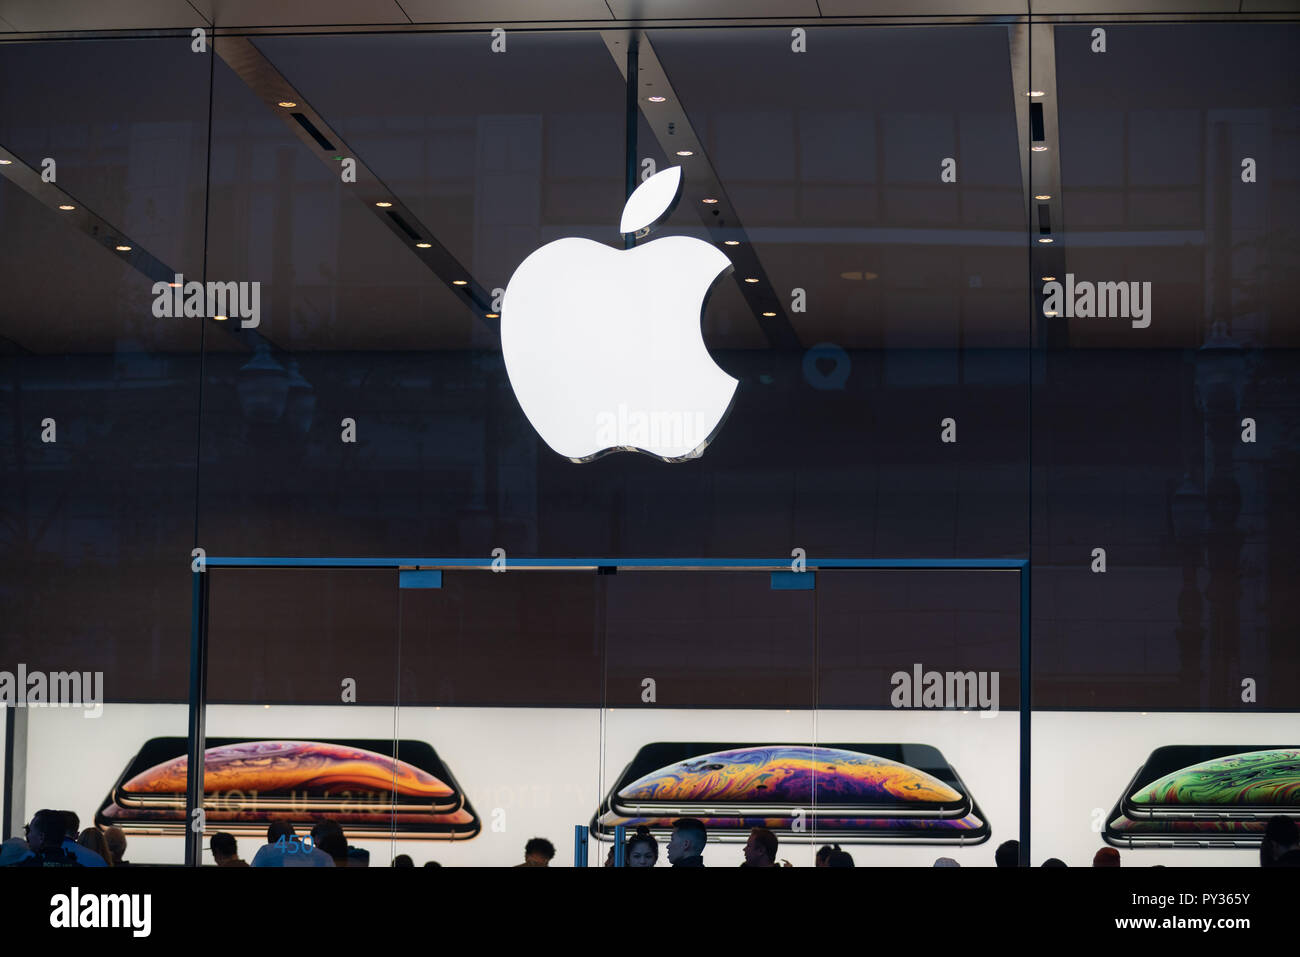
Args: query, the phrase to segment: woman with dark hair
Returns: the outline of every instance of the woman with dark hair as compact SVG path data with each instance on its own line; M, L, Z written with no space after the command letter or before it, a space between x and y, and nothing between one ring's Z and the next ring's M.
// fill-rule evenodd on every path
M94 852L104 859L107 865L112 866L114 862L108 848L104 834L96 827L88 827L81 832L77 841L78 844Z
M641 825L636 828L636 832L627 840L625 851L625 867L652 867L656 865L658 856L658 844L647 826Z

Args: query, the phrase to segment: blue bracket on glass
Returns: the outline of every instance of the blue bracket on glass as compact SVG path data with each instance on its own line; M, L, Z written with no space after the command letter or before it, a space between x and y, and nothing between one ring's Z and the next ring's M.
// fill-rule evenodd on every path
M815 572L773 571L771 575L771 590L815 590Z
M440 589L442 585L442 570L400 570L399 575L399 589Z

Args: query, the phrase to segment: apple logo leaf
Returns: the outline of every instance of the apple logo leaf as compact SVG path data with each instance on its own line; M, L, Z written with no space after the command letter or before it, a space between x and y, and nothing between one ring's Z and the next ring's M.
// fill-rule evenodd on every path
M666 217L675 206L680 195L682 183L681 166L674 166L660 171L638 186L628 198L621 217L620 230L624 234L636 232L656 224Z

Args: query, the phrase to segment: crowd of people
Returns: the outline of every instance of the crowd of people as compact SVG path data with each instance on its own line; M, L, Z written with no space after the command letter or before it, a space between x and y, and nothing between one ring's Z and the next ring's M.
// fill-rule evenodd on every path
M124 859L127 843L125 834L117 826L81 828L77 813L65 810L41 809L24 829L24 837L5 840L0 847L0 866L121 867L131 865ZM369 852L349 845L341 825L327 819L314 824L307 838L300 838L291 824L279 821L268 826L266 843L258 848L249 862L239 856L237 838L221 831L212 835L208 846L217 867L368 867ZM1261 867L1300 867L1300 827L1294 819L1279 815L1269 820L1260 847ZM706 824L696 818L677 819L665 849L666 862L673 867L704 867L703 855L708 839ZM742 852L741 867L791 867L790 862L779 857L779 839L770 829L753 827ZM622 867L653 867L659 863L660 845L649 829L641 825L625 840ZM555 857L555 846L546 838L534 837L525 844L523 867L547 867ZM821 846L815 857L817 867L855 867L853 856L837 844ZM1010 839L995 849L994 862L997 867L1019 867L1020 843ZM1118 849L1105 845L1092 858L1092 867L1120 867L1121 859ZM392 860L393 867L415 867L412 857L403 853ZM954 858L944 856L934 860L934 867L960 867ZM1066 862L1054 857L1044 860L1041 867L1067 867ZM616 866L616 848L610 846L604 867ZM440 867L437 861L427 861L424 867Z

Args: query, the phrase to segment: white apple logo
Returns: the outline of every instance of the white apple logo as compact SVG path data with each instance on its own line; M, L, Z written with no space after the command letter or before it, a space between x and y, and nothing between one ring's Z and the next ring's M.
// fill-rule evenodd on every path
M699 457L728 414L738 381L718 367L706 349L701 332L701 315L710 288L733 268L729 259L717 248L701 240L679 236L660 239L623 251L583 238L562 238L533 251L517 268L506 287L501 310L501 341L508 377L524 413L538 434L553 450L575 462L586 462L612 451L641 451L671 463ZM649 178L627 199L619 230L632 234L665 218L681 194L681 168L671 167Z

